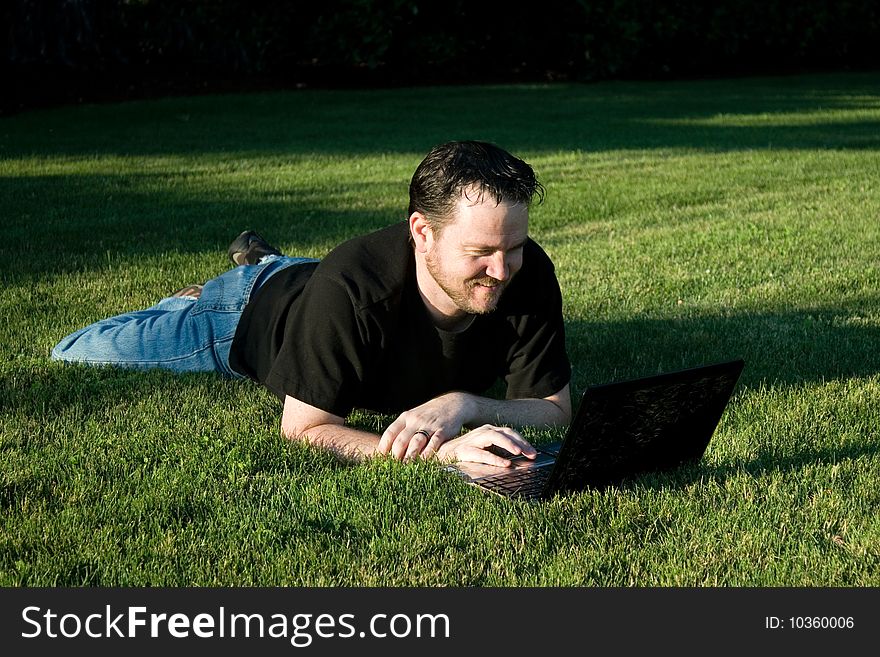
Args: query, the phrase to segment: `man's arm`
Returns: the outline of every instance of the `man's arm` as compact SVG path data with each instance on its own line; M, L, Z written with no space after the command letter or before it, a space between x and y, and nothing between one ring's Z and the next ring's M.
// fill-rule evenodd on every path
M286 396L281 424L282 435L291 439L299 439L331 450L342 457L357 460L383 453L379 448L381 439L379 435L351 428L344 424L344 419L310 405L290 396ZM500 466L510 466L510 461L487 450L491 446L500 447L513 455L521 455L534 459L536 452L534 448L513 429L486 424L461 436L457 435L461 428L439 443L430 453L406 449L393 454L398 459L421 455L426 457L436 455L449 460L465 460Z
M567 426L571 419L570 387L568 383L563 389L545 398L495 400L463 392L452 392L442 395L400 415L384 432L377 447L380 453L390 453L396 458L406 458L418 455L429 457L436 454L442 444L458 435L463 428L470 428L481 425L511 425L515 427L535 426L542 427Z
M281 423L282 434L289 439L300 439L330 449L344 458L359 459L375 454L379 436L345 426L343 418L317 408L288 395L285 399Z

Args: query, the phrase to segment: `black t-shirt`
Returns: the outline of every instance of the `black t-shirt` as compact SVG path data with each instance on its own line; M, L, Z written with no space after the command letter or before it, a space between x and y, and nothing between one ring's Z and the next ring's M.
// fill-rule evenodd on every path
M417 289L414 255L405 221L345 242L329 253L321 262L289 267L275 274L257 292L245 308L232 345L230 363L233 369L260 382L282 399L287 395L343 418L356 407L387 413L400 413L454 389L483 394L500 378L507 383L507 398L541 398L559 391L570 381L571 368L566 354L561 294L552 263L539 246L529 239L524 248L523 266L503 294L495 312L477 316L467 329L456 334L435 328Z

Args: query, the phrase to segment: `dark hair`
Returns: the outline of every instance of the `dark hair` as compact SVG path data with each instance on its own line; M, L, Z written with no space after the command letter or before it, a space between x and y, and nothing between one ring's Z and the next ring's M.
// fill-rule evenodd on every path
M462 194L472 189L478 194L473 200L478 201L487 194L499 204L505 200L515 203L530 204L535 196L542 202L544 195L544 189L529 164L491 143L476 141L452 141L437 146L430 151L417 168L410 183L409 216L418 211L426 216L431 227L436 231L441 231L443 227L452 217L453 211Z

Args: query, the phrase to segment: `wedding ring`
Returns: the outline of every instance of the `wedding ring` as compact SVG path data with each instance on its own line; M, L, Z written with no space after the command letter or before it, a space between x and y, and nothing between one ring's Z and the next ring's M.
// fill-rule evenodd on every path
M424 436L426 439L430 439L431 435L427 430L423 429L420 429L415 432L414 432L413 436L420 434Z

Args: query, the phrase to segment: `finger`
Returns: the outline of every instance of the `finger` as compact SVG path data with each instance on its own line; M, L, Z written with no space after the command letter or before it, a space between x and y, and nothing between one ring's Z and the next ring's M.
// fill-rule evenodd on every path
M410 440L403 459L409 459L421 456L426 445L428 444L429 440L425 433L420 431L413 434Z
M422 456L425 458L430 458L436 455L441 445L447 441L448 439L444 433L440 431L435 432L422 451Z
M533 446L527 441L514 429L507 427L501 427L490 425L485 425L477 430L481 448L493 445L500 447L514 455L521 455L532 460L537 456L537 452Z
M390 424L383 433L377 446L377 451L382 454L388 454L391 449L392 445L402 430L406 428L406 421L403 415L401 415Z
M395 459L402 460L405 456L409 447L413 440L423 436L410 429L405 429L399 433L392 444L391 453Z
M484 464L500 467L510 467L513 465L512 461L484 449L472 446L462 447L458 452L458 456L459 460Z

